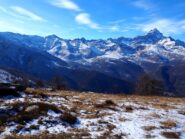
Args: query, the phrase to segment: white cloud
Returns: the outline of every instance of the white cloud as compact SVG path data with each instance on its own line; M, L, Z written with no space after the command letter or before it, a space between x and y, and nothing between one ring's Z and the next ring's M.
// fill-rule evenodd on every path
M151 29L156 28L158 29L166 35L176 34L180 34L185 33L185 20L179 20L181 21L176 20L164 19L160 19L146 23L140 24L139 23L138 27L141 31L146 32L150 31Z
M70 0L51 0L51 2L50 0L51 4L57 7L71 10L76 11L81 11L80 7L75 3Z
M110 31L115 32L119 32L120 30L121 29L117 26L111 26L109 29Z
M12 6L11 9L18 14L22 16L26 17L35 21L46 21L46 20L39 16L35 14L30 11L18 6Z
M127 20L123 19L118 19L120 20L110 21L109 24L120 24L125 22Z
M25 30L17 26L14 26L16 25L9 23L11 22L3 21L1 19L0 24L0 30L1 32L5 32L10 31L10 32L14 32L18 33L16 32L23 33L25 32Z
M114 32L116 32L120 30L118 26L113 26L109 28L111 29L110 30Z
M75 18L76 22L82 25L85 25L93 29L100 29L100 26L96 23L92 21L89 14L87 13L82 13L78 14Z
M132 3L135 7L140 8L146 10L150 10L154 8L154 5L150 2L148 1L150 0L134 0Z

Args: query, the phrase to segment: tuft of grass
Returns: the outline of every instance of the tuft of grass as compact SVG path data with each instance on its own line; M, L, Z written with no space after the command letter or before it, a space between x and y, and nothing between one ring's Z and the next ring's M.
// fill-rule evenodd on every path
M155 126L145 126L142 128L146 131L151 131L157 129L157 127Z
M37 125L32 125L31 124L30 129L34 130L38 130L39 128L39 126Z
M168 129L172 128L177 126L176 122L171 120L166 120L168 121L164 121L160 122L161 126L161 128Z
M110 106L116 106L116 104L111 100L105 100L103 103L99 104L95 104L95 107L98 108L108 108Z
M57 106L45 103L37 102L39 103L20 102L22 103L14 103L10 105L11 109L17 112L17 114L13 116L0 117L0 123L3 122L3 123L10 122L15 122L23 125L27 123L28 122L32 121L34 119L38 118L38 117L47 115L48 110L52 110L58 113L62 112L57 108ZM31 109L28 111L24 111L28 108L33 106L38 106L38 109Z
M133 112L134 108L133 107L129 105L130 106L125 106L125 112Z
M136 109L143 110L149 110L149 108L142 106L141 106Z
M5 127L4 126L0 126L0 133L4 132L5 131Z
M157 118L161 118L161 116L160 115L156 113L152 113L152 114L147 115L148 117Z
M111 100L106 100L105 103L107 105L117 105Z
M23 136L19 135L13 135L7 136L3 139L72 139L70 138L80 139L81 137L81 135L71 133L67 133L53 134L49 134L46 132L47 133L43 133L38 135L27 135Z
M185 111L179 111L178 113L182 115L185 115Z
M116 128L116 126L112 124L108 124L107 127L110 132L112 132L112 130Z
M149 134L145 135L145 138L149 139L152 138L153 139L157 136L154 135Z
M154 108L166 110L173 109L177 108L174 106L172 106L165 102L161 103L155 103L153 104Z
M60 116L60 120L61 120L67 123L72 125L76 124L78 120L77 117L74 116L68 112L66 112Z
M163 136L169 139L179 139L181 135L181 133L179 132L167 132L165 131L161 133Z
M17 124L15 131L13 132L17 133L23 129L25 127L23 125L19 124L18 126Z
M110 109L116 111L118 110L113 106L117 106L116 105L112 100L105 100L104 102L100 104L95 104L95 106L94 104L95 108L102 109L107 109L105 108Z

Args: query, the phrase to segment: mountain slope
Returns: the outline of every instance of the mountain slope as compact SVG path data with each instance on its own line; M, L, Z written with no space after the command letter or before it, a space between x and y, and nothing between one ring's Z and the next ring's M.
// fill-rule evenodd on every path
M0 39L0 51L4 53L0 53L0 67L10 69L15 69L15 70L27 75L32 76L40 80L41 79L47 81L51 81L54 77L58 76L58 77L63 79L65 84L71 89L80 90L103 92L109 92L113 90L110 90L112 83L113 83L117 84L117 88L113 87L112 89L114 88L116 92L124 92L128 93L129 91L130 86L127 86L127 82L123 80L115 78L97 71L93 71L93 72L86 69L73 69L69 64L62 60L57 58L42 50L31 47L28 47L23 45L19 45L13 41L11 43L11 39L8 41L4 39ZM82 77L76 78L80 75L84 76L82 75L85 73L90 73L86 75L91 75L91 77L86 76L85 78L80 78ZM97 87L93 86L93 82L100 80L100 78L102 82L98 83ZM81 86L80 82L84 82L85 79L86 81L86 85ZM105 88L101 88L101 86L110 86L110 88L109 89Z
M169 78L179 79L174 77L179 73L184 74L179 66L176 66L180 61L182 65L185 65L185 43L182 41L173 39L173 38L164 36L163 34L156 29L154 29L142 36L138 36L134 38L126 38L122 37L115 39L110 38L106 40L86 40L85 38L70 40L61 38L55 35L45 36L47 37L32 36L10 33L0 33L0 49L3 53L0 54L1 61L0 62L0 66L6 68L13 68L29 75L34 76L40 79L51 80L53 76L58 76L64 79L71 89L101 91L109 91L115 90L115 92L129 92L133 89L138 77L145 73L149 73L162 79L168 91L178 94L181 87L173 81L169 81ZM177 69L170 71L168 76L163 67L177 67ZM114 82L119 86L117 89L113 87ZM104 86L111 86L108 89ZM86 76L82 78L84 72ZM172 71L176 73L171 74ZM84 85L82 88L82 81ZM100 76L102 79L100 82Z

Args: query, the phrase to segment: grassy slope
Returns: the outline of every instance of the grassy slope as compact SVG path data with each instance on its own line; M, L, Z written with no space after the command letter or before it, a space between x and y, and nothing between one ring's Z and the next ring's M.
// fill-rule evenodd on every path
M64 125L67 130L66 132L61 131L59 132L52 132L55 130L53 127L51 131L45 130L41 131L39 135L32 135L34 136L27 135L21 136L17 135L11 136L7 136L6 139L48 139L71 138L79 138L83 137L90 138L105 138L109 137L120 138L134 138L174 138L185 137L185 98L177 98L155 97L135 96L119 95L87 93L67 91L60 91L52 92L44 90L38 90L28 89L27 92L33 95L32 97L44 103L47 102L56 106L57 108L69 113L73 113L76 117L80 119L80 124L75 127L72 127ZM24 102L27 103L33 100L25 98ZM16 103L17 99L11 103ZM10 102L6 102L9 106Z

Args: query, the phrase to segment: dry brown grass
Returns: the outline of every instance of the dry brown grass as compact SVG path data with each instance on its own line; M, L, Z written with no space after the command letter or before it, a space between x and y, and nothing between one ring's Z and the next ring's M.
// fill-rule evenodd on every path
M149 139L153 139L157 136L149 134L148 134L144 136L146 137L145 138Z
M160 122L161 126L161 128L168 129L173 128L177 126L176 122L172 120L168 120Z
M13 132L18 132L24 128L24 126L20 124L19 123L16 127L15 131Z
M99 137L96 138L99 139L121 139L124 138L122 137L127 138L127 134L121 133L122 134L111 135L112 132L106 131L108 132L106 132L102 135Z
M32 125L31 124L30 129L37 130L39 129L39 126L37 125Z
M80 137L89 138L90 134L91 135L88 130L84 129L73 128L69 130L71 133L77 133L75 134L82 136Z
M28 88L27 91L29 93L34 93L38 94L43 93L52 96L58 96L66 98L78 97L80 101L81 100L87 100L87 97L91 102L95 102L94 103L101 98L105 100L111 100L115 102L118 102L123 100L127 100L127 101L131 100L132 102L136 102L140 104L150 104L154 106L156 105L160 105L159 107L163 108L168 107L174 107L165 104L172 104L170 103L179 104L185 104L185 98L172 98L168 97L150 96L142 96L132 95L116 94L118 95L110 94L103 94L95 93L81 92L67 91L61 90L63 91L56 91L54 92L42 89L34 89Z
M111 100L107 100L106 99L105 104L108 105L116 106L115 102L114 102Z
M0 133L4 132L5 131L5 127L4 126L0 126Z
M107 124L107 129L108 127L109 132L113 132L111 131L116 128L116 126L112 124L108 123L110 124Z
M61 113L61 111L57 106L46 103L36 102L38 103L24 102L15 102L17 103L9 104L7 105L12 108L12 110L16 111L17 113L16 115L8 116L0 116L0 123L6 124L6 122L15 122L19 124L23 124L23 125L32 120L38 118L38 117L47 115L48 110L53 110L54 112ZM26 111L26 109L29 107L33 107L31 106L36 106L39 108L37 109L31 109L30 111Z
M133 112L134 108L130 105L129 106L125 106L125 112Z
M148 118L160 118L162 117L158 114L156 113L152 113L145 116Z
M105 100L103 103L99 104L94 104L94 107L98 109L110 109L116 111L118 110L114 107L118 105L114 104L116 103L111 100Z
M165 137L169 139L180 139L181 133L179 132L168 132L164 131L166 132L161 132L161 134Z
M120 122L124 122L128 120L128 119L124 117L120 117L119 120Z
M38 89L27 88L25 92L28 94L31 94L35 96L33 97L43 98L48 96L48 92L46 90Z
M72 125L77 123L78 120L77 117L76 117L68 112L66 112L60 116L60 120L61 120L67 123Z
M49 134L46 132L47 133L43 133L39 135L30 135L20 136L18 135L6 136L5 139L82 139L80 138L84 136L81 134L66 133L62 133L54 135L55 134L51 135L53 134Z
M179 111L178 113L182 115L185 115L185 111Z
M121 94L117 95L111 94L107 94L89 93L81 92L67 91L61 90L63 91L54 91L56 92L44 90L39 90L27 89L27 92L37 94L46 94L50 96L57 96L62 97L67 100L69 100L68 104L72 107L70 111L76 112L78 116L82 116L78 112L81 110L85 110L86 112L84 116L88 117L89 118L96 118L98 115L98 111L105 108L111 109L115 111L117 111L116 107L115 106L115 102L117 104L125 102L137 103L137 104L141 106L135 109L147 110L147 108L142 106L151 106L155 108L168 110L171 109L175 109L174 105L172 104L185 104L185 98L170 98L166 97L150 96L143 96L131 95L133 96ZM148 118L152 117L155 118L161 118L160 115L153 113L155 114L148 115ZM136 108L131 108L131 106L130 106L126 108L125 108L127 112L131 112ZM100 104L96 101L101 99L104 102ZM73 98L78 98L77 100L75 99L73 101Z
M156 103L152 104L154 108L166 110L172 109L176 109L176 107L168 104L166 102L164 103L160 103L154 104Z
M102 94L91 93L87 93L68 91L56 91L54 92L45 90L41 90L27 89L28 94L33 94L34 96L44 98L42 97L51 96L61 97L65 99L63 103L69 106L70 106L68 111L67 107L66 109L61 106L57 106L58 110L63 110L67 112L67 114L60 112L62 113L61 120L66 122L72 124L76 122L76 117L86 118L90 119L103 117L109 114L107 111L107 113L103 111L105 107L106 108L111 109L116 111L116 109L119 105L123 105L122 110L123 111L127 112L131 112L139 110L148 110L146 109L148 108L144 106L154 107L160 109L164 109L166 110L175 108L173 104L175 103L178 104L185 104L185 98L169 98L153 96L152 97L148 96L147 97L143 96L137 96L133 95L133 96L124 95ZM84 137L88 138L89 134L88 131L79 131L72 127L72 129L71 133L62 133L57 135L53 135L43 134L36 136L12 136L5 139L57 139L80 138ZM109 136L111 139L112 130L115 128L114 125L110 125L108 122L104 121L99 121L100 123L98 124L104 124L108 126L98 128L101 132L102 128L107 128L107 133L106 133L99 138L103 138L107 139ZM161 127L166 128L171 128L176 126L176 122L175 124L171 122L170 124L166 121L162 122L161 123ZM142 127L146 131L151 131L156 129L158 127L152 126ZM150 118L161 118L161 116L156 113L153 113L149 115L146 115ZM120 118L120 122L124 122L126 120L130 120L123 117L124 118ZM71 115L67 115L69 111L75 113L75 116ZM130 102L130 106L126 106L125 107L124 102ZM150 134L146 135L149 138L155 138ZM136 105L131 106L133 104L131 103L138 104L139 107L133 107ZM114 137L120 139L120 134ZM34 119L34 116L30 114L30 118ZM38 127L33 126L29 127L34 129ZM39 124L43 124L43 121L39 121ZM44 110L41 110L45 113L48 109ZM84 110L83 114L79 111ZM98 123L94 123L94 127ZM53 108L49 106L51 110L52 109L55 109ZM19 128L22 129L21 125ZM103 102L99 104L98 102ZM149 133L151 132L147 132L145 133ZM19 117L18 120L20 120ZM91 126L93 125L88 125Z
M145 126L142 128L146 131L151 131L157 129L157 127L155 126Z

